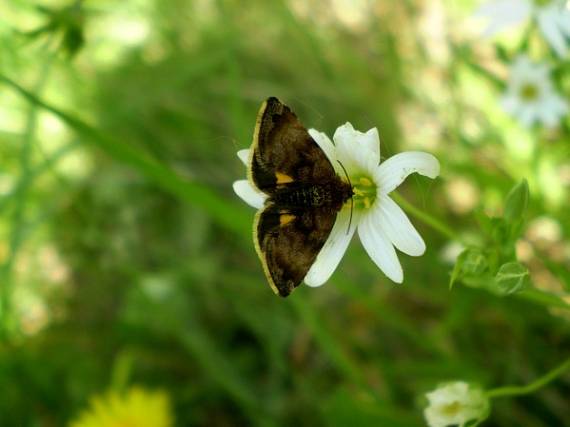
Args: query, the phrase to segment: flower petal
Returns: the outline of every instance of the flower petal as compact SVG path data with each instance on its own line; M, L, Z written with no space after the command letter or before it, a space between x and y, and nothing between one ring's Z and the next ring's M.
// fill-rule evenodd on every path
M570 37L570 6L569 8L568 4L566 9L557 14L558 18L558 25L561 31L564 32L567 37Z
M537 14L537 18L538 24L544 36L550 45L560 57L564 57L567 52L567 44L563 33L559 28L557 24L558 16L559 11L553 8L547 8Z
M356 228L357 218L353 216L351 229L347 231L350 218L350 209L344 208L338 214L332 230L328 238L309 271L303 281L311 287L321 286L329 279L340 262L351 240Z
M371 213L377 217L377 220L384 232L396 248L410 256L420 256L425 252L426 246L422 238L410 221L402 209L387 195L383 195L377 201L376 212Z
M309 129L308 131L310 135L317 144L325 153L337 173L341 172L340 166L337 161L336 149L333 143L327 135L314 129Z
M239 150L237 153L238 158L243 162L246 167L248 166L249 161L250 149L241 149L243 150Z
M423 152L414 152L410 151L397 154L382 162L375 172L374 176L381 194L388 194L400 185L408 175L415 172L433 179L439 175L440 167L438 160L433 155Z
M537 109L538 117L541 122L548 128L553 128L557 126L560 120L560 116L563 116L565 113L565 105L562 99L558 97L554 94L549 97L544 99L539 105Z
M521 123L524 127L529 128L534 124L538 115L536 107L531 104L521 106L519 113L517 117Z
M483 34L486 38L492 36L504 29L510 26L516 25L529 17L532 9L528 0L496 0L496 1L485 3L475 12L474 16L488 18L490 21L486 29Z
M377 216L369 214L363 217L358 227L358 233L364 247L368 254L381 270L385 273L388 278L397 283L402 283L403 279L403 271L395 251L394 247L377 222Z
M519 97L513 94L508 94L500 98L500 103L502 107L507 113L511 115L516 116L519 110L521 105L521 101Z
M370 129L365 133L355 130L355 137L356 141L361 147L365 148L374 154L374 161L379 164L380 160L380 140L378 131L376 127Z
M336 146L338 159L342 162L346 169L352 173L365 172L371 172L380 162L380 144L378 132L376 128L371 129L365 133L355 130L349 122L337 128L333 137Z
M248 180L240 180L233 183L233 187L234 191L241 199L254 208L259 209L263 206L267 196L263 193L253 187Z

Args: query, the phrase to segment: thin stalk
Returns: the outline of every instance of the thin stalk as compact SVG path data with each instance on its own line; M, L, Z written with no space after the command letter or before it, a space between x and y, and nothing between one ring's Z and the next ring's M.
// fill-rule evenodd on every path
M36 131L39 108L34 104L30 104L26 125L22 140L19 163L21 174L18 193L16 193L14 209L11 220L11 230L9 238L9 253L5 260L0 266L0 338L7 339L17 328L16 322L12 315L12 284L11 275L13 266L20 248L24 240L24 232L28 191L31 185L31 167L32 147ZM46 59L42 66L38 80L33 91L39 94L46 85L55 54L51 53ZM48 48L51 42L51 38L47 43Z
M79 146L76 140L57 149L51 157L44 159L46 160L34 168L30 169L26 180L20 180L11 191L0 199L0 215L11 201L19 197L20 193L24 191L29 186L39 177L48 171L68 154Z
M447 238L457 241L467 247L467 243L455 232L441 221L413 205L397 193L393 192L390 195L405 211L431 227Z
M531 383L523 386L509 386L501 387L487 391L486 395L490 398L504 397L525 395L532 393L548 384L557 378L570 368L570 357L565 362L550 371L543 376Z

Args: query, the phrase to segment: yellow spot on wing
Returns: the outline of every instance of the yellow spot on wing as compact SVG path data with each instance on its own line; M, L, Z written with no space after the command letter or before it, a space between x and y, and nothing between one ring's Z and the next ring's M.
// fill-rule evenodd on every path
M276 172L277 185L290 183L294 181L293 178L287 175L280 172Z
M279 218L280 220L280 226L282 226L286 225L291 222L296 218L295 215L289 214L281 214Z

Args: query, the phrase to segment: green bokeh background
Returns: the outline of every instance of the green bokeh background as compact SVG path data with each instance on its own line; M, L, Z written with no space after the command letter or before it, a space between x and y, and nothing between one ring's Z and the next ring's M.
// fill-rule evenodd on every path
M568 235L569 160L568 120L556 131L524 130L499 110L500 90L484 69L504 79L506 72L490 40L481 39L470 17L476 1L421 1L149 0L64 2L11 0L0 4L0 71L38 98L27 98L3 81L0 87L0 287L2 291L0 358L0 426L64 426L86 406L91 395L136 384L168 391L178 426L422 426L423 394L447 380L460 379L488 387L531 382L570 355L568 310L553 310L518 296L505 297L459 285L448 290L450 239L412 216L429 249L421 259L400 255L406 277L403 286L390 282L369 259L356 237L332 279L320 289L301 287L288 299L277 298L267 285L251 241L253 211L236 197L230 185L246 173L235 152L250 145L257 109L266 96L277 96L292 107L305 125L331 134L348 120L359 130L379 127L383 159L403 150L424 150L439 157L442 175L435 181L413 176L398 191L403 197L472 242L482 242L473 209L499 215L508 190L524 176L529 180L532 198L528 218L548 218L559 230L554 240L522 236L533 255L526 258L536 287L566 295L570 291ZM570 426L570 376L565 376L533 395L495 400L488 426ZM507 52L514 52L519 39L513 34L500 39ZM49 113L37 100L55 106L71 116ZM569 79L560 78L561 89L568 97ZM531 45L533 52L546 52L542 46Z

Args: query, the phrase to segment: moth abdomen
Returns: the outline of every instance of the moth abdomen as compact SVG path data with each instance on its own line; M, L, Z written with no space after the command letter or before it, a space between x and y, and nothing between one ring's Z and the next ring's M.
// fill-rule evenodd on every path
M314 184L281 189L272 194L271 200L279 206L297 208L310 207L333 206L341 205L351 195L346 196L346 189L340 189L335 185Z

